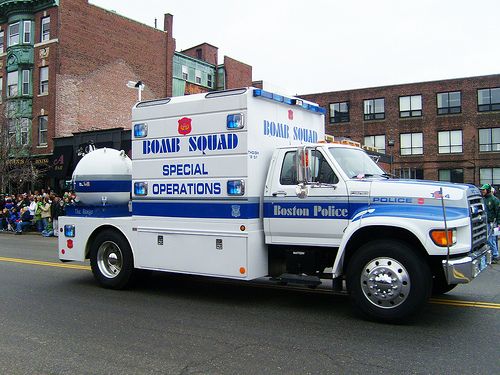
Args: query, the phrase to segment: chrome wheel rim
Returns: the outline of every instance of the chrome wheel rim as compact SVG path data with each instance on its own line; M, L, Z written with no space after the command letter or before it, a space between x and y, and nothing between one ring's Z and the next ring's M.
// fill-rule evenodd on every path
M105 277L110 278L114 278L118 276L123 266L123 256L121 250L118 245L114 242L110 241L104 241L99 247L97 253L97 264L100 271Z
M383 257L374 259L366 264L363 269L360 280L362 289L365 296L372 304L380 308L390 309L401 305L407 298L411 287L409 274L404 266L398 260Z

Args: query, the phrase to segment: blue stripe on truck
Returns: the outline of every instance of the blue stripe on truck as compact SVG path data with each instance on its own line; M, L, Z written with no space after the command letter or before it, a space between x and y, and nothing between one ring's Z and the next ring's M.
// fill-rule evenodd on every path
M75 192L91 193L92 192L131 192L132 186L132 182L129 180L80 180L75 182Z
M194 218L209 218L232 219L252 219L259 218L259 202L253 202L232 201L222 202L195 202L147 202L133 201L132 206L132 214L139 216L173 217Z
M315 202L302 202L296 201L290 202L273 200L272 202L264 202L264 218L281 218L285 219L292 218L329 219L334 219L359 220L363 218L374 217L382 217L403 218L423 220L443 220L443 212L441 206L420 205L407 204L403 205L377 204L338 202L332 201L331 203L323 201ZM469 213L468 208L452 207L445 207L447 220L454 220L468 217ZM362 214L358 216L359 212L367 211Z

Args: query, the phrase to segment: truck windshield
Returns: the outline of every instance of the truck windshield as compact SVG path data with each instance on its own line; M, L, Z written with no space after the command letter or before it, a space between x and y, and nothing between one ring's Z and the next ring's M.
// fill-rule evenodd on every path
M363 150L352 148L329 147L329 150L331 154L348 177L353 178L378 177L389 177L380 167L378 167L375 163Z

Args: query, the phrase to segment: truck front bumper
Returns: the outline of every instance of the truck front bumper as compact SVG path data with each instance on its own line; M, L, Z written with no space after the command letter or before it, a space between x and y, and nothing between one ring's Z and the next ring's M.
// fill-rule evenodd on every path
M443 259L442 263L448 284L454 284L469 283L483 271L490 263L491 265L492 255L491 250L488 245L484 245L479 249L470 253L466 256L462 258L454 259L448 261Z

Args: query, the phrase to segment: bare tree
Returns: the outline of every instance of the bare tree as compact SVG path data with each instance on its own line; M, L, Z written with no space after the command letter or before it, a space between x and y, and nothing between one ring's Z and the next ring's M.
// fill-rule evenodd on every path
M35 165L30 153L31 148L28 142L29 138L27 134L24 140L15 119L9 121L7 116L3 116L0 120L0 192L8 192L9 188L13 192L19 192L25 186L29 185L30 187L37 183L43 176L46 170Z

